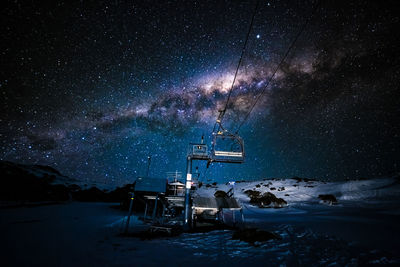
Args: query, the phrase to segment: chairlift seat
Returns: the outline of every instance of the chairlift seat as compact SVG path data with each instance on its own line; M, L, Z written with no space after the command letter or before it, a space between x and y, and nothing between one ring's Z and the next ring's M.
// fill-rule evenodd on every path
M243 157L243 153L242 152L238 152L222 151L216 151L215 150L214 155L218 156L222 156L239 157Z
M211 158L212 162L233 163L240 163L244 162L245 157L244 144L242 139L237 135L230 133L224 129L223 131L219 131L213 134L213 140L211 152Z

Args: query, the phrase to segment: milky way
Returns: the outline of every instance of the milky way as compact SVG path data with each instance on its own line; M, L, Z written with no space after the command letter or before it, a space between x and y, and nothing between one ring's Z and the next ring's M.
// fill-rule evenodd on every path
M89 181L122 184L144 174L148 155L152 156L151 175L161 177L168 171L185 171L185 156L189 142L198 142L203 134L210 144L211 132L219 111L224 107L256 2L205 1L184 3L165 1L159 3L83 2L77 3L56 2L50 5L38 2L10 2L1 12L2 20L0 88L1 92L1 159L22 163L51 165L68 175ZM241 65L224 120L226 129L235 131L258 95L265 92L240 131L246 146L246 163L239 165L215 164L205 173L205 164L199 163L202 180L252 179L297 176L333 179L386 176L399 171L400 133L398 120L400 116L399 91L399 16L395 1L338 3L334 1L322 1L312 19L270 84L268 80L314 6L316 2L260 1L246 51Z

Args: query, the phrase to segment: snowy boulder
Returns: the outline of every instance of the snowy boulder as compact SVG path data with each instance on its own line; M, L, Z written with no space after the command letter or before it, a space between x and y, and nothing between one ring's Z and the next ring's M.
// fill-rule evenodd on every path
M331 194L320 194L318 197L321 201L322 202L326 204L333 205L333 204L337 204L338 202L335 196Z
M244 192L248 195L250 199L250 203L255 204L259 207L262 208L281 208L287 206L287 202L283 199L282 198L278 198L273 194L269 192L267 192L261 195L262 194L258 191L248 190Z
M296 180L299 184L299 182L311 182L316 181L316 179L306 178L294 177L290 179Z
M246 193L250 199L253 198L258 198L260 196L261 192L254 190L248 190L244 191L245 195Z

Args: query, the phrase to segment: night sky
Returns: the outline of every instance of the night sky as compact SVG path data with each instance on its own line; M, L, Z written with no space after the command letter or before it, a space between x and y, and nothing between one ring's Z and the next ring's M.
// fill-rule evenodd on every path
M0 86L1 98L0 137L0 159L19 163L50 165L69 176L89 181L112 184L131 182L139 175L145 175L148 154L152 156L150 176L163 177L167 171L185 171L188 142L199 142L203 133L207 143L211 143L211 132L219 110L224 106L257 1L142 1L124 2L116 0L108 2L96 1L71 1L46 3L42 1L8 1L1 9L1 55ZM226 182L231 179L258 179L268 177L304 177L324 179L336 179L389 176L400 170L400 89L400 19L396 1L322 1L313 17L239 133L244 139L247 157L244 164L213 164L205 174L205 162L198 163L202 178ZM224 120L224 127L234 132L260 92L315 6L316 1L267 1L261 0Z

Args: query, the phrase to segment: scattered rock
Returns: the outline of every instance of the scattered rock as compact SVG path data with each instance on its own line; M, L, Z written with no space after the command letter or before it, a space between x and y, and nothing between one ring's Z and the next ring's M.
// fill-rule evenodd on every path
M270 190L276 190L276 188L275 187L271 187Z
M259 188L262 186L259 184L258 184L254 187Z
M298 181L296 182L301 182L302 180L302 179L298 177L294 177L291 179Z
M249 198L256 198L260 196L261 192L253 190L247 190L243 192L248 195Z
M282 198L278 198L273 194L269 192L267 192L260 196L260 192L256 191L255 192L253 191L248 194L250 198L250 203L259 205L258 206L258 207L263 208L281 208L287 206L287 202L283 199Z
M316 179L305 178L293 177L294 178L290 178L297 181L298 182L303 182L301 181L307 182L316 181Z
M332 205L335 204L339 203L338 202L335 196L331 194L321 194L317 197L322 200L322 202Z

